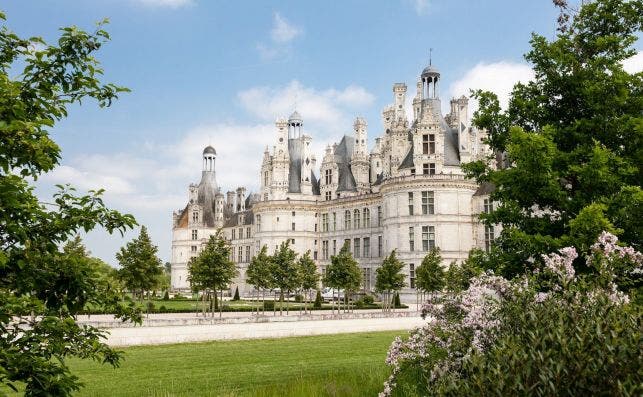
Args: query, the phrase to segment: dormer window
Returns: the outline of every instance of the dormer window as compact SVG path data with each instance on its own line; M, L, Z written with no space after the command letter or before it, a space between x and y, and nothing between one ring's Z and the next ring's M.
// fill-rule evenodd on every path
M192 214L192 221L194 222L198 222L199 220L199 215L198 211L194 211Z

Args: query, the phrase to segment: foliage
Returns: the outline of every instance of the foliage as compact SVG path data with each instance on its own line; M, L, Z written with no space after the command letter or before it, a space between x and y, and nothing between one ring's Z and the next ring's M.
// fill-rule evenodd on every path
M317 290L315 300L313 306L314 309L322 309L323 299L321 295L321 291L319 290Z
M297 263L300 276L301 288L306 291L317 288L319 283L320 277L319 273L317 271L317 267L314 261L310 256L310 251L307 251L304 255L300 257Z
M347 303L350 294L356 292L360 286L362 278L362 273L357 262L351 254L348 242L343 245L338 254L331 257L331 262L327 267L324 281L324 285L328 286L335 289L345 291L344 297Z
M373 296L366 294L362 299L365 304L370 305L374 304L374 300L375 301Z
M481 260L485 253L477 249L471 250L467 259L460 263L454 262L451 263L445 274L445 286L448 292L459 292L467 289L472 278L481 274L482 273Z
M264 311L267 310L274 310L275 306L275 301L271 300L264 300L263 303L263 307Z
M33 181L60 164L61 148L50 138L49 131L67 115L68 107L92 97L101 107L109 106L119 93L127 90L112 84L103 84L100 79L103 72L94 54L110 38L100 23L92 34L73 27L63 28L56 45L49 45L39 38L22 39L4 26L5 15L0 12L3 24L0 31L0 384L24 387L25 395L68 395L82 386L78 378L71 374L66 364L69 357L89 358L115 366L119 365L120 354L103 343L104 331L77 323L74 317L84 304L90 303L115 313L119 318L140 321L140 314L120 305L118 295L94 263L76 252L62 252L58 249L81 231L86 232L101 226L111 233L117 231L121 233L135 225L134 218L106 208L102 200L102 189L79 196L71 186L58 186L58 190L47 203L39 201L34 192Z
M401 271L405 265L396 257L396 252L394 249L383 261L381 266L376 269L376 282L375 287L376 291L384 293L385 295L382 301L384 310L388 310L387 304L391 303L391 299L388 295L392 292L398 291L406 285L404 281L404 276Z
M641 306L629 303L629 297L616 287L614 269L627 267L630 276L640 279L642 273L643 255L630 247L619 247L615 235L604 232L591 248L592 254L585 257L585 265L595 271L578 275L572 265L578 255L575 248L568 247L541 257L533 273L512 281L487 273L472 279L467 290L443 300L434 299L423 306L423 317L431 316L432 322L412 333L407 342L397 338L389 351L387 361L393 368L393 374L385 386L384 395L641 395L643 376L640 372L640 346Z
M233 296L233 301L240 301L239 291L238 286L237 286L235 290L235 292Z
M496 188L490 197L500 205L482 217L487 224L502 224L503 228L489 259L489 266L510 278L533 266L526 260L565 246L574 246L586 254L590 245L602 230L621 235L623 241L640 249L643 213L643 192L641 188L643 156L643 89L643 73L630 74L623 70L623 61L636 53L633 47L643 25L643 1L599 0L584 2L574 16L566 0L554 0L561 11L558 34L551 41L538 34L532 34L531 49L525 57L533 66L535 77L530 83L514 85L507 111L501 111L495 94L477 91L473 94L481 103L473 118L475 126L488 130L490 147L497 153L506 153L506 160L498 170L483 161L465 165L468 174L481 182L491 182Z
M142 226L138 237L127 243L125 247L121 247L116 257L121 267L118 272L120 277L126 288L133 292L139 292L142 299L144 291L150 291L158 287L160 278L163 273L162 261L157 257L158 247L153 244L145 226Z
M433 248L425 257L420 265L416 270L416 286L418 290L427 293L431 293L441 291L445 284L445 273L441 264L442 260L439 248Z
M398 292L394 294L394 295L392 304L394 308L402 308L399 292Z
M169 292L166 290L164 293L163 298L161 298L165 301L168 301L170 299L169 296Z
M289 246L288 241L281 243L278 250L274 254L270 262L271 263L270 272L272 278L271 285L280 289L281 293L280 298L283 303L283 291L293 291L299 286L301 277L296 260L297 255ZM287 303L286 309L289 310Z

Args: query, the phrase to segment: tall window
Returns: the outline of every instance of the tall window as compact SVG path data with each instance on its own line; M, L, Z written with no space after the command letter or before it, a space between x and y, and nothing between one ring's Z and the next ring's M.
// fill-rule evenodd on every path
M321 215L322 221L322 232L327 232L328 230L328 215L329 214L325 213Z
M332 216L333 223L332 224L332 230L335 231L336 231L337 219L336 213L333 213Z
M197 246L193 246L195 245L191 246L191 253L195 254L197 251Z
M192 221L194 222L198 222L199 218L199 214L198 211L194 211L192 214Z
M354 250L354 255L353 253L354 258L359 258L360 256L360 239L355 237L353 246Z
M240 246L238 248L238 263L241 263L242 261L243 248L244 247Z
M252 228L248 227L246 229L246 237L247 239L251 237L251 229Z
M435 163L429 163L429 174L431 175L435 175L436 173L436 167Z
M332 192L330 191L326 191L325 194L325 199L326 201L330 201L332 198Z
M246 262L250 262L250 246L246 246L246 251L245 260Z
M365 237L363 240L363 255L365 258L369 258L370 256L370 239L369 237Z
M423 154L434 154L435 152L435 135L433 134L426 134L424 135L423 136Z
M354 212L354 229L359 229L361 225L360 224L360 211L359 209L355 209Z
M351 240L349 239L345 239L344 241L344 245L348 245L347 246L350 252L350 246Z
M382 256L383 242L381 234L379 237L378 235L378 257L380 257Z
M409 215L413 215L414 214L413 197L413 192L408 192L408 205Z
M332 245L332 254L333 256L336 255L337 249L337 240L333 240Z
M495 233L494 226L489 226L485 225L485 250L487 253L490 252L491 247L494 239L495 239Z
M377 225L378 227L382 225L382 208L383 207L379 206L377 208Z
M346 210L345 213L345 220L344 218L345 224L345 230L350 230L351 228L351 215L350 210Z
M238 231L238 237L239 239L243 239L243 228L239 228Z
M370 226L370 209L368 208L364 208L363 213L363 224L364 228L369 228Z
M322 258L323 260L327 260L329 251L328 248L328 240L323 240L322 243Z
M434 192L432 191L423 191L422 194L422 214L426 215L427 214L434 214Z
M197 240L198 236L198 231L196 230L192 230L191 234L192 240Z
M256 231L259 232L261 231L261 217L262 216L258 215L256 217Z
M409 264L409 284L410 288L415 288L415 269L414 264Z
M493 203L490 199L486 198L485 197L483 205L483 209L484 213L490 213L492 210L493 212Z
M428 251L431 249L435 248L435 227L433 226L422 226L422 245L423 251Z
M294 231L295 231L295 224L293 221L291 224L291 230Z
M325 169L325 184L327 185L332 184L332 171L331 169L327 169L326 171Z
M409 251L413 252L414 250L414 238L415 236L414 231L414 227L409 227Z
M236 239L236 229L232 229L232 235L231 239L234 240Z

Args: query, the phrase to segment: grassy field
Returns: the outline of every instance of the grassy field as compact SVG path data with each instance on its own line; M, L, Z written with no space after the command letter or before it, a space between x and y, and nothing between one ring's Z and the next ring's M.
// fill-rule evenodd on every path
M74 360L70 363L72 370L87 386L76 395L83 396L298 396L375 396L381 389L382 384L389 372L384 362L387 350L395 336L405 334L404 331L346 334L259 340L215 342L125 348L125 359L118 369L86 361Z

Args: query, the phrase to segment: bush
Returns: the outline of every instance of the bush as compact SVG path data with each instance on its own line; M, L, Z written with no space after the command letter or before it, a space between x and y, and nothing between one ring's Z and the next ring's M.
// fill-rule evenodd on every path
M314 309L321 309L322 307L323 300L321 294L322 293L318 290L317 289L316 296L313 306Z
M304 299L302 295L298 294L294 296L294 300L296 303L300 303L303 302Z
M188 298L184 297L179 293L176 293L173 298L175 300L183 300Z
M375 300L373 296L371 295L365 295L362 299L363 303L367 305L371 305L374 304Z
M393 296L393 301L392 303L394 308L401 308L403 307L401 303L399 293L395 293L394 298Z
M163 305L161 305L158 310L159 313L163 313L167 312L167 308Z
M168 290L167 292L166 290L163 296L162 300L167 301L170 299L169 296Z
M147 306L146 304L147 310L149 312L154 312L155 307L154 303L150 301L151 302L147 302Z
M267 311L272 310L274 310L275 306L275 301L271 300L268 300L263 302L263 309Z
M235 301L239 301L240 299L238 285L235 290L234 296L232 300Z

